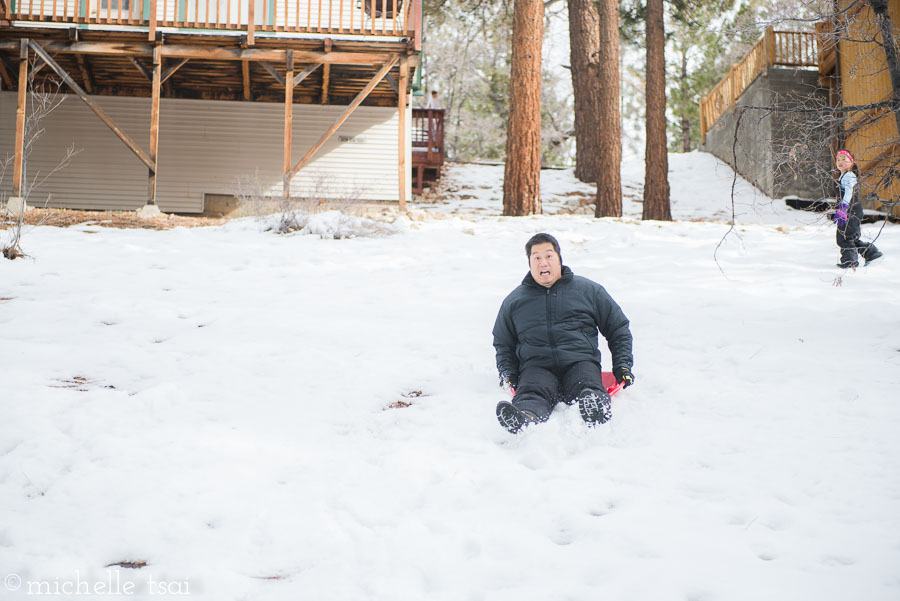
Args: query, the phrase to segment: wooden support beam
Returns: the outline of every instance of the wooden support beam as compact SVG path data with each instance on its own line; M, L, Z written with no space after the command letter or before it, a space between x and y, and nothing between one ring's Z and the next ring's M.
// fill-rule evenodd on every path
M27 100L29 40L24 38L20 42L17 104L16 117L16 128L14 148L14 166L12 188L12 197L23 197L24 167L24 136L26 120L26 104Z
M8 90L12 90L16 88L16 84L10 74L8 69L4 58L0 56L0 75L4 84Z
M293 82L294 86L298 85L302 81L316 70L322 63L315 63L308 66L302 71L295 76Z
M406 91L408 83L409 71L408 60L405 57L400 60L400 77L398 99L398 128L399 126L398 139L399 152L398 163L399 206L400 212L406 212L407 165L406 161L407 151L407 95Z
M38 74L46 65L42 60L39 59L35 61L35 64L32 69L32 78Z
M159 121L159 112L160 92L162 76L162 67L161 46L157 46L154 51L153 60L150 132L149 155L152 165L149 170L148 177L148 205L155 205L157 196L158 156Z
M84 88L89 94L93 94L93 85L92 78L88 69L88 66L86 62L86 58L80 54L75 55L82 77Z
M243 85L243 97L245 101L252 101L252 96L251 83L249 67L249 62L250 61L246 60L241 61Z
M268 72L283 86L285 86L285 77L280 74L270 63L264 61L260 61L260 65Z
M395 93L400 94L400 86L390 73L385 76L385 79L395 92ZM405 59L401 59L401 64L405 63Z
M327 104L328 100L330 79L330 64L325 64L323 67L322 88L321 91L321 104Z
M292 164L291 156L292 142L292 126L294 65L293 52L289 51L287 52L285 81L291 84L285 86L284 129L283 166L283 195L285 200L289 199L291 194L290 187L290 181L291 179L289 175Z
M155 165L133 140L114 123L99 106L89 99L84 91L35 41L31 40L28 44L32 51L39 55L48 65L91 109L128 147L149 169L154 169Z
M185 58L180 61L177 65L174 65L165 70L161 77L161 83L165 83L169 78L190 60L189 58Z
M328 139L346 120L365 99L375 87L398 61L399 57L393 57L381 67L379 71L367 85L358 94L344 112L332 125L320 139L317 143L313 145L291 170L289 177L292 178L311 158L325 143Z
M135 56L129 56L131 61L137 69L148 81L152 81L153 77L151 73L139 62Z
M248 60L281 63L285 61L286 50L280 49L231 48L183 45L164 45L162 51L162 58L182 59L187 58L205 60ZM152 56L154 46L150 44L95 42L74 42L55 41L42 44L42 48L47 52L56 53L90 54L127 56L132 55ZM303 51L293 50L295 62L309 63L363 65L382 64L392 58L398 58L398 54L387 52L337 52ZM16 52L18 48L18 40L0 40L0 51Z

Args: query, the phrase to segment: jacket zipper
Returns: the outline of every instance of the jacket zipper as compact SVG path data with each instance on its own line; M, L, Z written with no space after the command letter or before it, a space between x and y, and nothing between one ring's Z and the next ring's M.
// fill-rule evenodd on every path
M550 288L546 288L546 318L548 336L557 373L560 369L558 355L552 330L551 311L551 297Z

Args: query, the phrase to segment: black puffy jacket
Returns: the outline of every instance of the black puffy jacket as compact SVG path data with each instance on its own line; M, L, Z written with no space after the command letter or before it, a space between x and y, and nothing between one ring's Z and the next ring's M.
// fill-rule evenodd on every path
M612 353L613 368L633 366L632 341L628 320L620 308L602 286L586 278L574 275L569 267L563 265L561 277L550 289L538 284L529 272L520 285L504 299L493 329L497 366L501 376L515 384L521 371L530 367L546 368L560 375L576 362L590 360L600 364L601 354L598 345L598 331L603 334Z

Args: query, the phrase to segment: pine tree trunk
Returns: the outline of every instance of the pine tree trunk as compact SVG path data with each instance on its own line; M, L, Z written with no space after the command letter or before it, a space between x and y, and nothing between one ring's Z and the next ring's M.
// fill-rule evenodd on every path
M575 177L584 182L596 182L600 129L599 123L600 83L597 72L599 23L597 7L593 0L568 0L571 73L574 103L574 121L576 144L576 156Z
M669 193L667 155L664 38L663 0L647 0L646 13L647 49L646 98L646 139L645 162L646 166L644 191L643 220L671 220Z
M691 152L691 141L690 136L691 124L690 119L687 113L688 83L687 62L687 51L682 49L681 58L680 82L682 111L681 122L682 151L686 153Z
M619 99L619 47L618 4L617 0L599 0L598 11L600 29L598 58L599 108L599 124L600 137L597 158L597 193L595 217L620 217L622 213L621 161L622 157Z
M503 214L509 216L521 216L541 213L540 187L541 75L541 52L543 29L543 0L514 0L512 51L509 90L510 95L503 194Z

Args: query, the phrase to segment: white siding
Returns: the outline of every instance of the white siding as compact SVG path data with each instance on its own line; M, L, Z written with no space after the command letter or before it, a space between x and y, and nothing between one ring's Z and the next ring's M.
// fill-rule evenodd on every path
M284 106L280 104L174 99L161 99L157 204L166 212L202 212L204 193L237 194L239 179L255 179L268 194L281 195ZM50 206L93 209L137 209L147 201L148 168L76 97L71 96L41 124L47 133L36 143L28 165L29 177L52 170L72 142L80 152L69 165L47 180L29 199L34 206L40 204L52 193ZM358 197L365 200L398 200L398 109L360 106L292 180L292 192L296 195L318 192L332 198ZM344 110L342 106L294 105L292 163L296 163ZM149 98L92 97L145 152L149 150ZM16 100L15 92L0 92L0 158L13 155ZM1 185L7 194L11 189L11 164ZM412 163L407 143L407 171Z

